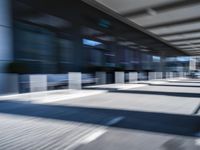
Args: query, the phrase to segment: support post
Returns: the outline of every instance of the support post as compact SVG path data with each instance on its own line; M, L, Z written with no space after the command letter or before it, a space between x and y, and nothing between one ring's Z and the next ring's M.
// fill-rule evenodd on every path
M68 77L69 79L68 88L71 89L79 90L82 89L82 77L81 72L69 72Z

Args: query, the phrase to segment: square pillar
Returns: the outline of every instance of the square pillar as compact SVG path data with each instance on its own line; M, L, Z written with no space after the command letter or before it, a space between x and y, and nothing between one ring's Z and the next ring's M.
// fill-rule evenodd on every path
M156 72L156 79L162 79L163 77L163 72Z
M13 48L12 25L11 0L0 0L0 94L7 94L14 93L18 92L17 79L17 78L15 74L10 74L8 70L8 66L13 60Z
M169 72L170 79L171 78L173 78L173 72Z
M124 72L115 72L115 83L125 83L125 76Z
M138 73L136 72L129 72L129 83L130 83L138 81Z
M30 84L30 92L36 92L43 91L47 91L47 75L31 75L29 76Z
M149 72L148 75L148 80L155 80L156 78L156 72Z
M68 88L71 89L79 90L82 89L82 77L81 72L69 72L68 75Z

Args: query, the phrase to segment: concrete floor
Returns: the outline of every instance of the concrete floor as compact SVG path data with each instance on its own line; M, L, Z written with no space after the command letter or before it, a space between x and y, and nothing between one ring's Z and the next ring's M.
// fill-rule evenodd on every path
M111 87L108 92L100 93L96 95L73 99L69 99L50 103L38 104L40 103L29 103L28 98L20 101L14 98L0 101L0 150L20 150L24 149L37 150L41 149L48 150L72 150L70 149L79 150L200 150L200 119L198 110L200 102L200 80L180 80L182 81L156 82L149 82L140 86L127 85L129 88L124 87L119 89ZM101 87L90 88L91 92L105 87Z

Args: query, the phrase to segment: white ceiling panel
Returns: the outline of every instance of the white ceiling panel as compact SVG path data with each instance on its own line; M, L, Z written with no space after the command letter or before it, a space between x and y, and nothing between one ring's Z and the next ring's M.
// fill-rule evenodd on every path
M172 36L164 37L165 40L182 40L192 38L199 38L200 40L200 33L193 33L193 34L179 35Z
M200 47L200 44L196 44L198 45L193 45L181 46L177 46L180 48L189 48Z
M127 12L131 10L137 10L143 8L149 8L156 5L166 4L172 2L177 1L181 1L179 0L96 0L96 1L113 10L116 12L121 13Z
M191 44L200 43L200 39L198 40L191 40L178 42L170 42L175 45L184 44L189 44L193 43Z
M191 30L200 29L200 21L195 23L190 23L182 25L177 25L165 27L158 28L154 29L150 29L149 31L154 33L157 34L161 34L172 33L176 32L187 31Z
M140 25L144 26L155 25L163 23L167 23L169 22L176 21L180 20L193 18L195 17L199 17L200 11L200 5L194 5L192 6L186 7L178 9L172 10L174 11L169 11L161 13L157 13L154 15L148 15L143 17L139 16L138 18L131 18L129 19Z

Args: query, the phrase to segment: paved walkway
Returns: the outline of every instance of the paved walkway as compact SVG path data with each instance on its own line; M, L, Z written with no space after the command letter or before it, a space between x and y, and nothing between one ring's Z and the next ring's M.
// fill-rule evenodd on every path
M20 150L24 149L37 150L41 149L48 150L69 150L73 149L78 150L200 150L200 144L199 132L200 124L200 119L198 110L200 102L200 94L199 92L200 80L180 80L182 81L155 82L147 83L143 86L131 87L132 85L127 85L131 88L119 85L124 88L112 88L106 92L79 98L70 99L57 101L53 100L49 103L30 103L29 98L19 100L19 97L10 97L9 99L0 101L0 150ZM95 92L97 87L88 89L89 92ZM59 100L59 96L63 96L64 93L56 96ZM49 99L54 98L50 96Z

